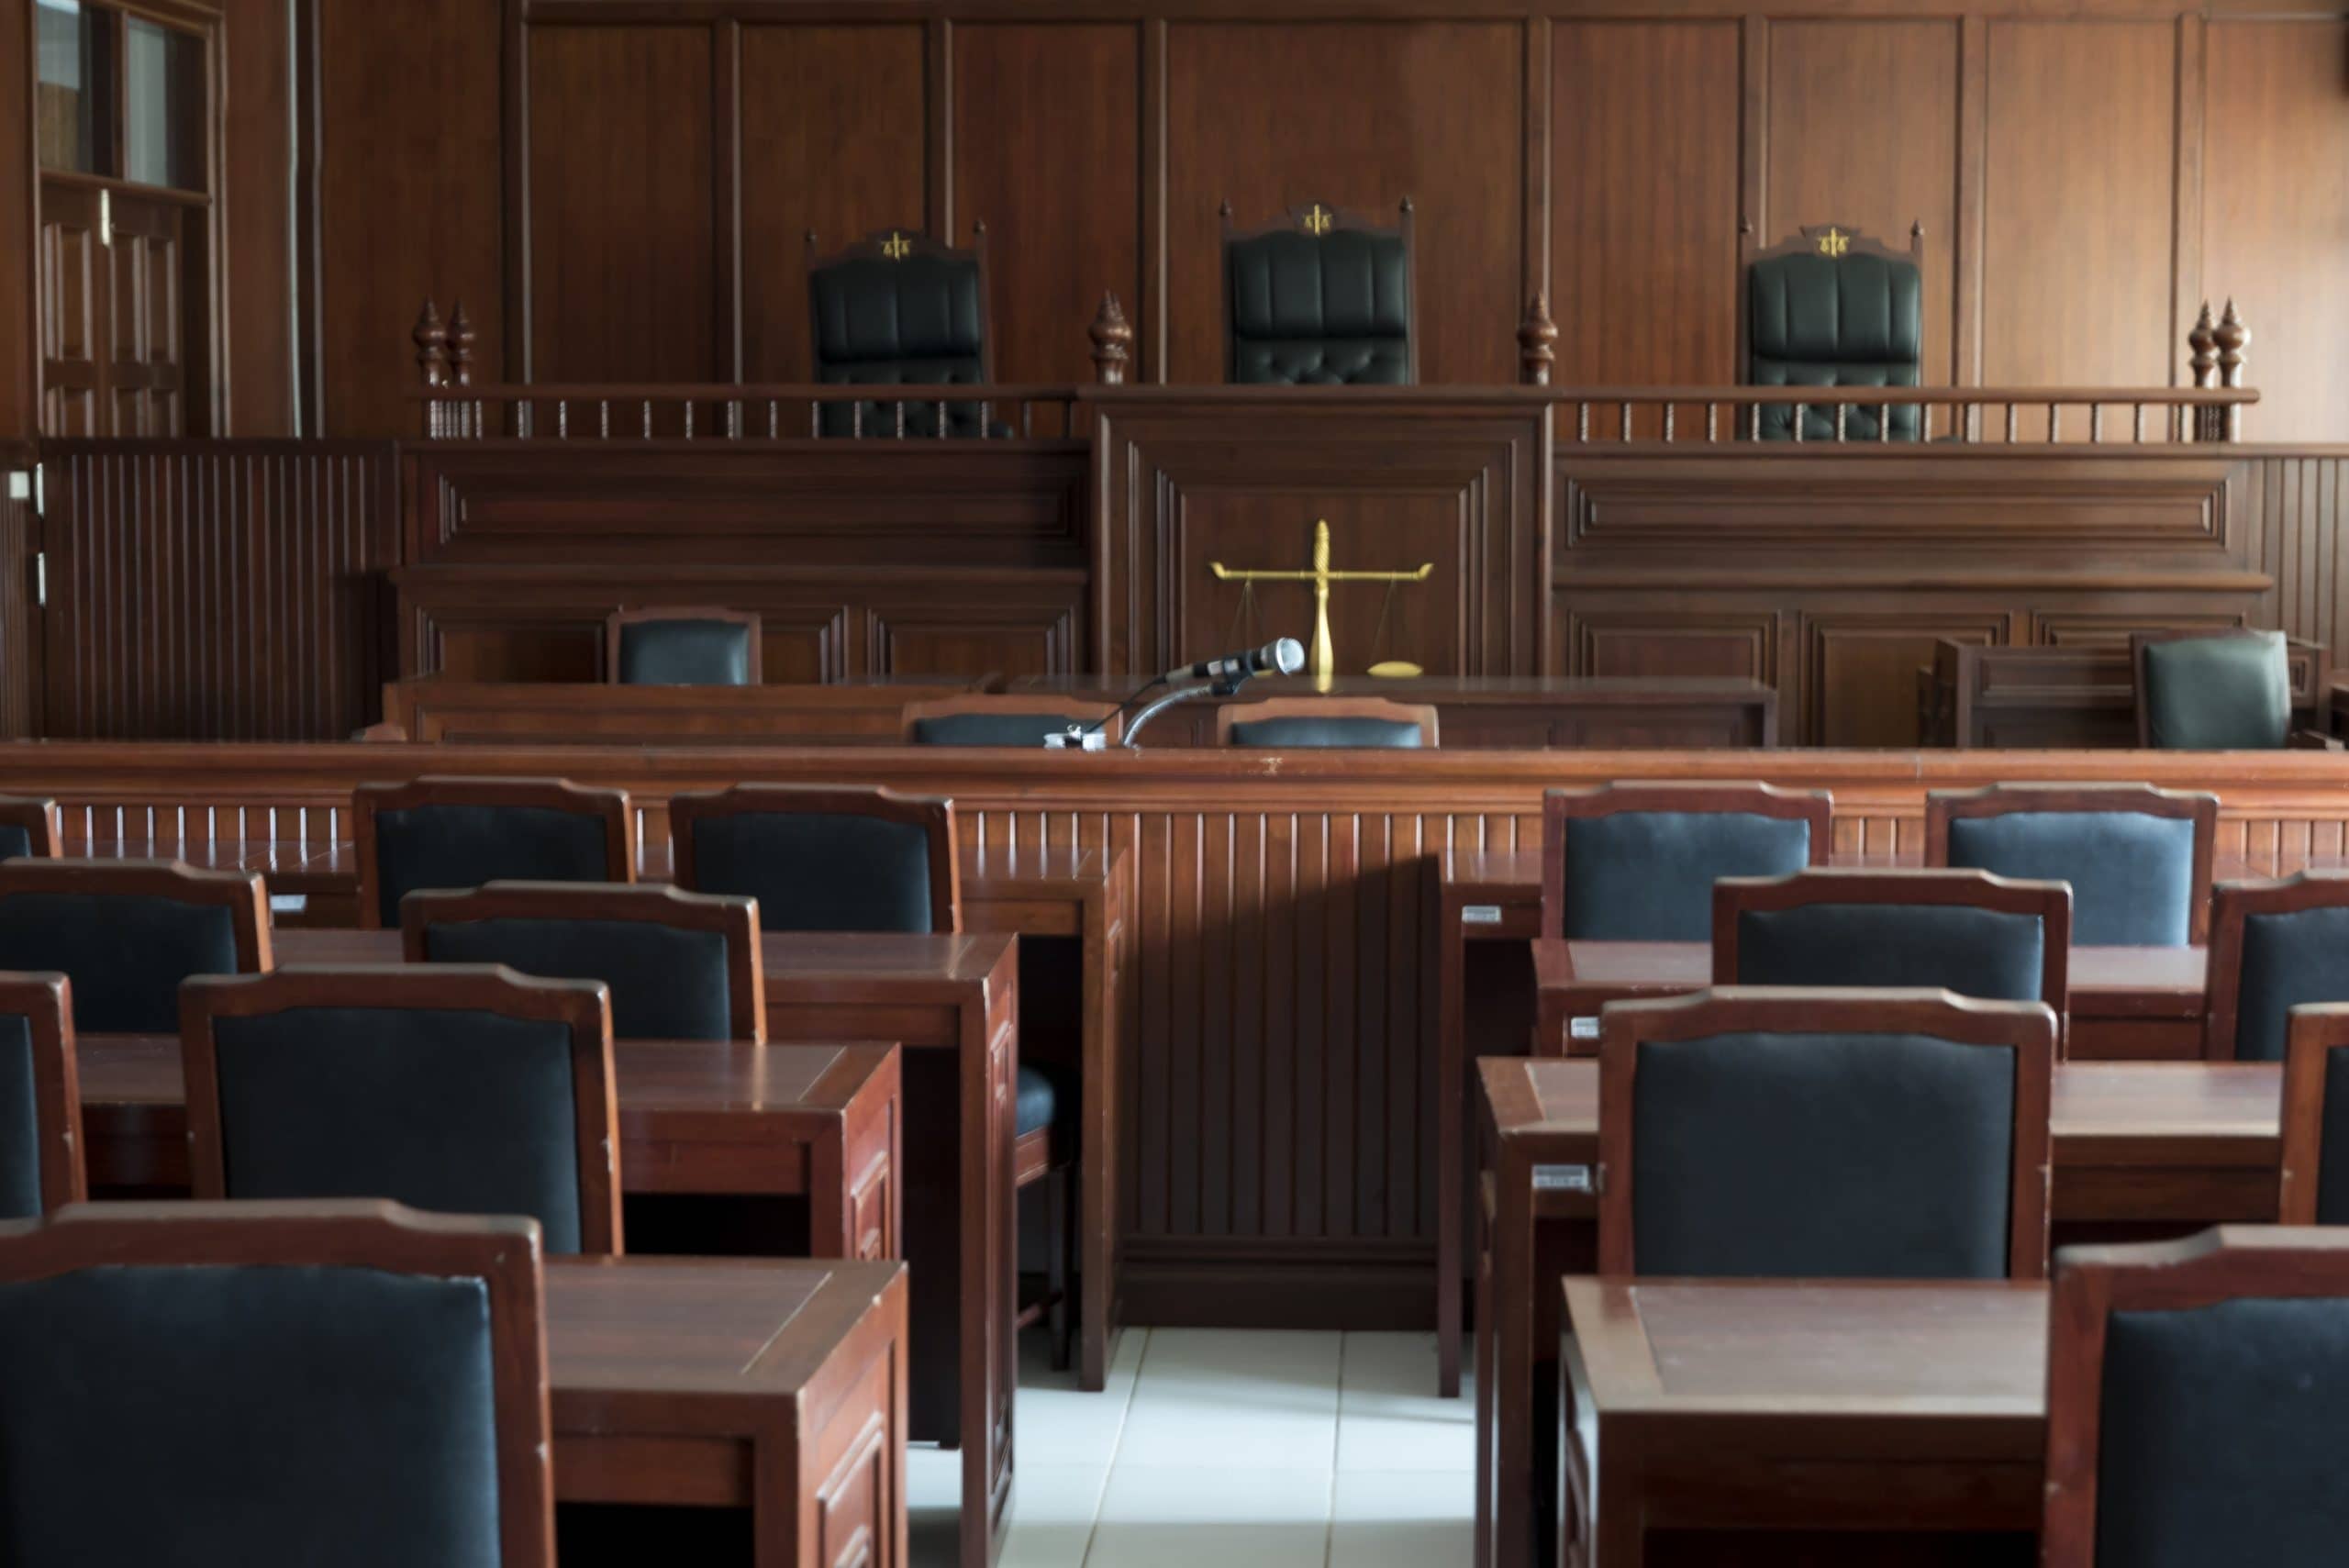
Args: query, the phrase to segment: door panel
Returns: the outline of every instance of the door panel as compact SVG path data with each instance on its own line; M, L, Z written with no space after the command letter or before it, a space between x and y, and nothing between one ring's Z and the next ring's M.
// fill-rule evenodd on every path
M111 433L100 421L103 376L98 350L105 330L100 313L111 285L98 231L99 195L90 188L45 180L42 187L39 323L43 367L42 430L51 436L92 436Z
M185 251L183 236L188 215L178 204L117 194L112 199L112 231L108 247L112 281L112 341L106 375L116 407L116 436L175 436L183 434L182 394L184 384L185 339L183 307Z

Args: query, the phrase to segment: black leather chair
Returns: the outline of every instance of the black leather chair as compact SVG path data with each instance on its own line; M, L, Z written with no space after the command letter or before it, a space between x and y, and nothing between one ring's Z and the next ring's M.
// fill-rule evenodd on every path
M359 874L359 919L363 928L397 928L401 898L415 890L466 888L499 880L613 883L635 880L638 856L635 814L625 791L584 788L557 780L426 776L401 783L362 784L354 793L354 827Z
M450 1221L373 1202L254 1206L176 1203L82 1206L0 1242L0 1552L13 1568L83 1568L94 1564L333 1564L346 1568L551 1568L552 1485L541 1273L530 1222L515 1218Z
M1418 382L1412 205L1405 200L1396 228L1386 228L1318 203L1293 210L1264 228L1235 233L1229 203L1222 206L1228 380L1234 384L1408 384Z
M2213 795L2168 792L2143 785L2001 784L1968 792L1931 792L1926 801L1926 865L1980 869L2007 878L2066 883L2073 888L2072 938L2076 945L2178 947L2199 941L2206 934L2219 802Z
M2213 1060L2275 1062L2284 1059L2289 1013L2303 1004L2349 1001L2349 873L2305 872L2283 881L2222 884L2214 891L2208 965L2205 1056Z
M164 861L16 860L0 863L0 970L61 973L70 979L76 1033L173 1033L179 1027L178 994L183 981L193 975L251 973L270 967L269 920L262 878L256 874L196 869Z
M86 1195L69 980L61 973L0 973L0 1222L37 1218Z
M2140 745L2147 748L2194 750L2279 750L2292 743L2291 689L2287 639L2281 631L2234 629L2211 632L2181 631L2132 634L2132 655Z
M1117 744L1120 732L1119 707L1116 703L1035 693L969 694L907 705L901 714L905 744L968 747L1006 747L1030 750L1041 748L1046 737L1064 733L1072 724L1100 728L1106 744Z
M1904 255L1842 225L1803 228L1796 237L1749 256L1744 318L1746 384L1768 387L1916 387L1922 373L1921 228L1912 229L1910 250ZM1842 433L1845 440L1917 440L1923 432L1920 407L1912 405L1889 407L1889 438L1880 426L1887 406L1845 403ZM1801 406L1803 439L1836 439L1835 400ZM1764 440L1795 439L1792 406L1761 406L1757 430Z
M985 233L981 228L972 250L957 250L911 229L882 230L831 256L818 258L814 234L807 236L813 380L821 384L907 387L907 401L828 402L820 406L818 428L824 437L939 437L941 406L947 437L1008 436L1009 428L993 424L979 402L944 401L919 389L986 384L991 381Z
M720 686L753 686L762 684L761 617L754 612L689 606L618 610L606 618L607 680L617 684Z
M2349 1529L2349 1488L2341 1485L2343 1432L2349 1429L2349 1233L2328 1228L2222 1228L2171 1242L2067 1248L2057 1258L2048 1314L2047 1456L2039 1561L2047 1568L2161 1568L2191 1563L2321 1564L2341 1562Z
M21 857L55 858L62 853L59 810L52 800L0 795L0 860Z
M1230 747L1277 750L1331 749L1436 749L1440 743L1439 716L1433 706L1395 702L1377 698L1309 697L1274 697L1252 703L1221 705L1216 713L1217 743Z
M1943 992L1723 988L1670 999L1611 1004L1601 1015L1599 1266L1601 1273L1724 1277L1936 1279L2039 1278L2046 1270L2046 1169L2056 1017L2044 1004L1970 1002Z
M494 965L403 965L338 969L293 966L262 976L193 981L183 989L183 1031L192 1186L197 1198L261 1199L373 1197L446 1213L528 1215L541 1226L550 1253L612 1253L621 1251L617 1115L607 993L599 983L528 978Z
M1544 798L1542 936L1595 940L1707 941L1712 934L1714 883L1723 877L1776 876L1827 863L1831 848L1831 797L1824 792L1794 792L1762 784L1666 784L1620 783L1586 790L1546 792Z
M764 1007L757 906L753 899L690 893L666 885L495 883L470 891L414 893L402 902L404 952L409 962L501 964L528 976L600 981L608 987L616 1039L764 1041Z

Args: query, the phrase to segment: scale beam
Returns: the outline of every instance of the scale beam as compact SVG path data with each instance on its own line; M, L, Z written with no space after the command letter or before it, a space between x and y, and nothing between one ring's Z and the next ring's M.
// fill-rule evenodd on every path
M1426 562L1412 571L1332 570L1330 527L1326 519L1316 519L1310 569L1302 570L1231 569L1220 562L1209 562L1210 573L1219 580L1249 583L1264 581L1312 583L1316 604L1315 628L1308 667L1319 689L1329 690L1334 674L1335 659L1329 614L1329 594L1331 584L1366 582L1395 584L1425 582L1433 573L1434 563Z

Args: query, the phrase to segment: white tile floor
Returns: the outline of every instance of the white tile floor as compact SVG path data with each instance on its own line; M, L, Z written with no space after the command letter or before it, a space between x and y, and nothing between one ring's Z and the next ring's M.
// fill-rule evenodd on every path
M1434 1397L1435 1348L1431 1334L1128 1329L1122 1336L1105 1393L1078 1394L1072 1374L1051 1373L1034 1336L1026 1337L1015 1421L1016 1489L1000 1568L1449 1568L1469 1563L1474 1461L1471 1403ZM908 1458L918 1557L927 1562L950 1546L955 1456L917 1448Z

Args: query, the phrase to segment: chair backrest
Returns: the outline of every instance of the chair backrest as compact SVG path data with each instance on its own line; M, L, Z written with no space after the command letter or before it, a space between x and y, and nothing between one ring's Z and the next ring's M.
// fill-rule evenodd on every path
M2333 1228L2222 1228L2164 1243L2066 1248L2057 1255L2048 1316L2047 1453L2040 1562L2047 1568L2164 1568L2190 1562L2312 1563L2339 1562L2349 1529L2349 1488L2342 1485L2341 1434L2349 1428L2349 1233Z
M62 854L62 839L59 809L53 800L0 795L0 860L21 857L55 858Z
M2281 630L2231 629L2144 632L2132 634L2131 654L2140 747L2189 750L2275 750L2286 747L2291 732L2291 687L2287 640Z
M2010 783L1964 792L1930 792L1926 805L1925 862L1928 866L1974 868L2015 879L2065 882L2073 887L2072 937L2076 945L2184 947L2206 939L2219 801L2213 794L2162 791L2148 785L2079 786Z
M1038 750L1046 736L1063 733L1071 724L1100 727L1107 744L1117 744L1122 731L1117 703L1043 693L967 694L908 704L902 709L903 740L908 745L985 746Z
M1229 203L1222 207L1228 380L1233 384L1407 384L1418 382L1412 204L1407 198L1392 228L1319 203L1293 209L1262 228L1235 232Z
M752 686L763 681L762 620L756 612L697 606L634 608L616 611L606 619L606 677L610 684L662 685Z
M763 931L893 931L944 934L962 929L953 806L946 798L905 796L889 790L758 784L674 796L669 804L674 875L681 887L756 898Z
M2277 1218L2285 1225L2349 1225L2349 1003L2322 1003L2301 1005L2290 1010L2282 1076L2281 1165Z
M361 784L354 792L354 832L358 861L360 924L368 929L396 928L400 900L412 890L474 887L490 881L632 882L637 873L637 831L629 797L623 790L584 788L562 780L427 776L404 782Z
M450 1568L547 1568L553 1562L551 1433L540 1259L536 1227L520 1219L443 1219L378 1203L211 1204L83 1205L0 1241L0 1544L13 1568L55 1568L91 1563L221 1563L276 1561Z
M2036 1278L2046 1271L2050 1098L2057 1020L2044 1004L1965 1000L1945 991L1724 988L1669 999L1611 1004L1601 1013L1599 1264L1601 1273L1727 1277Z
M70 978L76 1033L170 1033L179 1029L179 988L192 975L254 973L271 967L270 929L262 878L253 873L195 869L176 861L17 860L0 863L0 969L61 973Z
M1755 386L1914 387L1920 384L1923 358L1920 229L1913 229L1908 252L1898 251L1842 224L1804 227L1793 238L1753 254L1749 261L1744 317L1747 336L1746 383ZM1862 401L1844 405L1842 437L1847 440L1918 439L1922 430L1920 406L1871 406ZM1836 439L1835 402L1802 406L1803 439ZM1766 405L1759 409L1762 439L1793 439L1793 406ZM1879 422L1889 413L1889 433Z
M607 995L598 983L534 979L492 965L429 966L406 964L340 968L292 966L263 976L194 981L184 989L182 1027L192 1186L198 1198L267 1199L373 1197L445 1213L525 1215L540 1223L549 1252L613 1253L621 1251L618 1130Z
M0 1221L33 1218L86 1196L78 1082L68 979L61 973L0 973Z
M882 229L832 255L818 257L813 233L807 241L813 381L826 384L924 387L985 384L991 377L985 230L968 250L956 249L914 229ZM824 404L818 413L819 429L827 437L896 435L902 415L906 435L937 437L939 403L935 398L905 403ZM947 404L947 435L975 437L985 430L985 413L975 403Z
M757 905L754 899L691 893L667 884L496 883L477 889L417 892L403 901L401 917L405 957L412 963L502 964L524 975L600 982L608 987L615 1039L764 1040L764 1006Z
M1542 932L1544 937L1603 940L1707 941L1712 934L1713 883L1725 876L1774 876L1828 862L1831 851L1831 797L1827 792L1790 791L1764 784L1618 783L1589 789L1546 791L1543 805Z
M2303 1004L2349 1001L2349 872L2304 872L2286 880L2221 884L2214 891L2206 976L2205 1054L2209 1059L2275 1062L2284 1059L2289 1010Z
M1381 698L1297 696L1270 698L1250 704L1221 704L1215 716L1218 745L1258 749L1436 749L1440 743L1438 715L1433 706L1396 702Z

